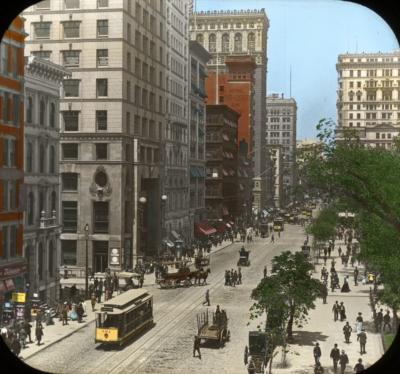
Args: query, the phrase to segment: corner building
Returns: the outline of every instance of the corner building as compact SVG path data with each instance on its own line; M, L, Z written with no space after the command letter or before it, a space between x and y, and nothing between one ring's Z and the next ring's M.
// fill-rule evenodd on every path
M263 8L259 10L206 11L195 12L190 18L190 36L192 40L197 40L213 56L208 65L209 71L217 71L222 72L226 71L225 59L232 55L250 55L255 58L256 67L254 77L255 81L254 96L254 140L250 147L254 152L254 178L261 178L261 186L255 190L255 201L259 201L260 206L254 207L259 209L266 205L267 185L266 173L268 160L265 137L265 107L267 60L267 34L269 26L269 21Z
M89 267L92 272L103 272L108 267L113 271L131 267L146 255L155 254L161 241L161 188L160 184L161 154L160 147L162 134L166 123L166 48L165 1L152 2L119 0L46 0L28 8L23 14L26 19L26 29L29 34L26 49L26 54L40 57L68 68L72 75L70 79L64 80L64 94L60 101L61 122L60 127L61 216L62 220L61 247L61 264L78 273L85 267L86 244L88 245Z
M343 129L350 129L356 132L364 144L373 147L390 148L393 143L393 139L399 135L400 127L400 49L391 53L371 53L343 54L339 55L336 67L338 74L337 108L338 112L337 127L337 138L343 137Z
M0 172L0 312L1 316L4 302L11 300L12 292L25 292L26 277L27 268L22 249L23 243L23 212L25 208L23 194L24 160L24 40L26 36L23 18L17 17L12 22L10 26L3 36L0 46Z

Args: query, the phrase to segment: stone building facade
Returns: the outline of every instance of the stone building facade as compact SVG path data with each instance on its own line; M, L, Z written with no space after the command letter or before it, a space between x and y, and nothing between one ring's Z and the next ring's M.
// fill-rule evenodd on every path
M283 95L275 94L266 97L267 118L266 116L266 137L268 144L274 145L278 144L282 146L282 152L283 162L282 167L283 193L283 197L282 201L284 205L290 204L293 199L293 194L296 184L296 147L297 125L297 104L294 98L285 98Z
M190 179L189 190L190 212L189 220L190 224L189 236L192 241L194 237L194 229L195 225L206 219L205 198L205 171L206 163L205 154L206 126L205 81L207 74L206 64L211 56L197 41L189 41L190 77L189 93L190 109L189 144L189 159Z
M208 11L195 12L190 18L190 39L196 40L204 46L212 56L208 66L209 70L222 72L226 71L225 59L232 55L250 55L254 57L256 65L254 77L255 81L254 107L255 111L254 124L254 141L251 147L254 151L254 178L261 178L261 195L256 188L256 194L260 195L260 207L266 206L267 186L267 176L268 160L265 137L265 108L266 86L267 56L267 34L269 26L269 21L263 8L259 10Z
M59 123L59 101L61 90L61 84L64 78L68 78L71 74L67 69L55 64L37 57L32 56L25 59L25 124L24 165L25 175L24 179L26 207L24 217L24 256L27 260L28 272L28 280L30 284L30 291L39 294L41 300L53 303L58 298L57 269L60 263L60 247L59 238L61 229L60 222L60 203L59 144L60 132Z
M86 242L89 254L89 267L94 272L103 271L108 267L113 271L131 267L142 257L156 254L161 242L161 192L160 180L162 165L162 138L166 123L167 50L166 45L166 3L119 0L98 1L94 0L47 0L28 8L23 14L26 19L26 29L29 34L27 42L26 53L44 58L68 68L72 74L72 78L64 81L64 94L60 101L61 123L61 139L60 166L62 194L61 264L73 267L85 267Z
M343 137L343 129L351 129L355 131L363 142L372 147L390 148L393 143L393 139L399 135L400 127L400 49L391 53L348 53L339 55L336 67L338 73L337 110L338 108L337 128L338 138Z

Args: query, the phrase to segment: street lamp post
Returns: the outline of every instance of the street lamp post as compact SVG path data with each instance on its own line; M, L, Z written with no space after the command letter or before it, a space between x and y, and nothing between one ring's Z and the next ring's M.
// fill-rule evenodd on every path
M161 242L159 246L158 247L158 251L157 256L158 254L158 260L160 260L160 246L162 246L163 238L165 234L164 231L165 219L164 214L165 216L165 207L168 197L166 194L162 194L164 195L161 195L161 223L160 242Z
M86 245L85 258L85 298L87 301L88 297L88 244L89 230L89 226L86 222L85 228L84 226L85 236Z

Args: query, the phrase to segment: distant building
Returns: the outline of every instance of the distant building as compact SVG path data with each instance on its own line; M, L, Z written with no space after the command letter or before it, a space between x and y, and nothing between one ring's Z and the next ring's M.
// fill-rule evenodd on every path
M252 10L239 10L205 11L195 12L190 19L190 39L196 40L204 46L212 56L208 66L210 72L218 70L220 74L227 71L226 59L232 56L249 55L253 57L256 65L254 76L255 81L254 98L254 144L249 145L254 154L253 176L261 176L261 183L260 206L266 206L266 187L268 174L267 155L265 136L265 109L267 60L267 37L269 22L264 8Z
M372 147L390 148L393 143L393 139L398 136L400 129L400 108L399 104L400 96L399 92L400 86L400 50L390 53L348 53L339 55L336 67L338 74L338 89L337 106L338 110L337 127L337 137L342 139L344 129L353 129L363 142Z
M283 172L284 165L283 150L283 146L279 144L273 144L266 146L269 152L269 156L271 161L271 170L272 186L271 185L272 196L271 197L273 206L276 208L283 208L284 198Z
M59 239L61 231L60 218L60 191L59 154L60 123L59 118L59 103L62 80L71 76L69 70L46 60L31 56L26 58L25 71L25 143L24 148L25 152L25 187L26 205L24 221L24 251L28 267L28 277L31 292L39 293L41 300L53 304L58 298L57 269L60 264L60 244Z
M3 36L0 46L0 173L0 318L2 313L4 302L9 301L14 291L25 292L27 268L26 261L23 257L23 213L26 208L25 204L23 184L24 172L24 40L26 36L24 29L24 18L18 17L13 20Z
M282 145L283 166L282 171L283 187L284 191L283 204L286 205L292 202L292 196L293 190L296 184L295 160L296 150L297 118L297 105L295 99L291 98L284 98L283 94L273 94L266 97L266 106L267 110L266 125L267 129L266 134L267 143L270 145Z
M238 169L237 142L238 120L239 114L229 107L222 104L220 105L207 105L206 153L206 200L207 218L211 221L219 221L217 220L231 221L236 217L240 216L244 213L239 205L237 170Z
M252 205L261 210L261 179L257 182L258 188L255 194L253 194L254 161L255 157L254 141L255 113L255 82L254 77L256 66L254 58L248 55L238 56L233 55L226 57L225 61L226 67L225 71L217 74L215 71L209 73L206 82L207 104L223 104L228 106L240 114L238 122L238 137L237 141L238 155L240 159L238 171L238 178L243 174L247 176L240 181L239 188L242 201L241 206L246 208L247 214L251 214Z
M207 74L206 62L212 57L197 41L189 41L189 48L190 70L190 94L189 92L190 109L189 144L190 192L189 198L190 204L190 218L189 236L191 241L194 237L194 226L198 223L206 219L205 198L205 173L206 161L205 156L206 134L206 126L205 81Z

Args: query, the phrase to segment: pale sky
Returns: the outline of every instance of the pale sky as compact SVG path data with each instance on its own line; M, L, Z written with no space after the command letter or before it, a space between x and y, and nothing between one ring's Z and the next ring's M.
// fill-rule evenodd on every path
M196 10L265 9L270 25L268 32L267 51L268 62L267 69L267 94L276 93L284 93L285 97L289 97L290 89L290 66L292 73L292 97L298 102L297 139L316 138L315 126L321 118L332 118L335 122L337 117L336 106L337 74L335 65L339 54L360 52L392 52L400 47L393 32L383 19L368 8L352 3L335 0L213 0L196 0Z

